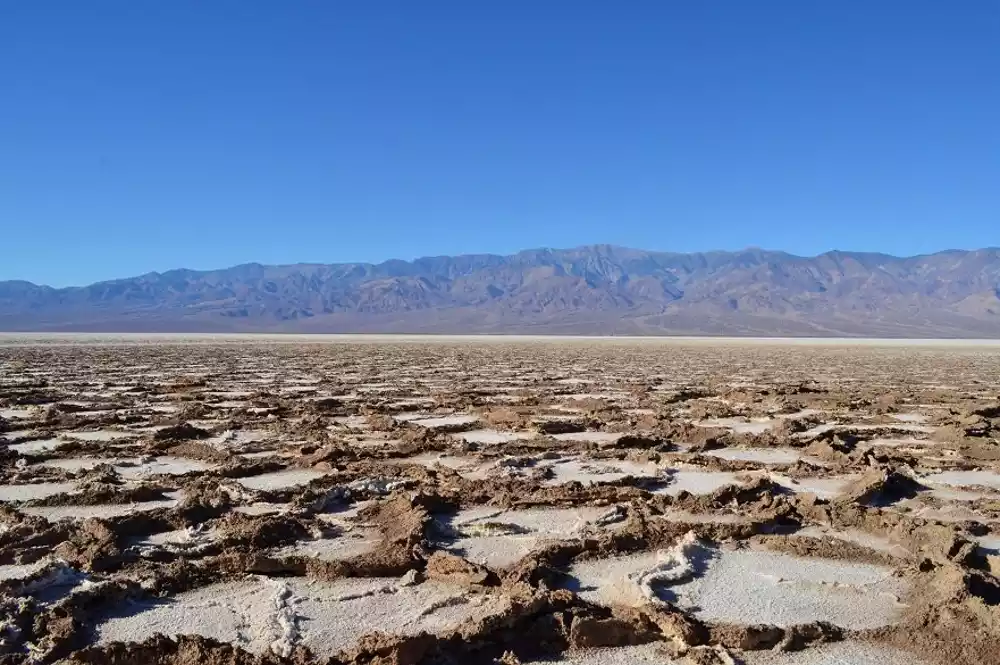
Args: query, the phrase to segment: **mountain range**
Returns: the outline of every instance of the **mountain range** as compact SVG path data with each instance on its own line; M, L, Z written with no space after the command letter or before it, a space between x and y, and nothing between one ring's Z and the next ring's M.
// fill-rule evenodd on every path
M0 331L220 332L370 332L596 334L642 335L679 334L786 336L1000 337L1000 248L948 251L906 258L874 253L834 251L811 257L753 248L735 252L671 253L598 245L567 249L536 249L505 256L483 254L368 263L272 265L247 264L208 272L180 269L68 288L53 288L22 281L0 282Z

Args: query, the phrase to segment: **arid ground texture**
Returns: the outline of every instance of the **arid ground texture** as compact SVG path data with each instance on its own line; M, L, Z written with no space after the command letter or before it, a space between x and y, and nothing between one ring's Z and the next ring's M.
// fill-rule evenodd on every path
M1000 345L992 343L631 339L25 336L0 336L0 663L174 665L564 663L589 665L642 663L784 665L990 665L1000 661Z

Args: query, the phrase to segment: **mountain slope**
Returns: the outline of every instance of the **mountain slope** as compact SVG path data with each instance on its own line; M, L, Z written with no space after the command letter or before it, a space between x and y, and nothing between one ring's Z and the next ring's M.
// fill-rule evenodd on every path
M179 331L442 332L521 332L614 334L701 334L939 336L1000 337L1000 250L952 251L914 257L836 251L809 258L760 249L689 254L663 253L600 245L563 250L537 249L508 256L473 255L366 264L243 265L214 271L176 270L58 290L21 281L0 282L0 330Z

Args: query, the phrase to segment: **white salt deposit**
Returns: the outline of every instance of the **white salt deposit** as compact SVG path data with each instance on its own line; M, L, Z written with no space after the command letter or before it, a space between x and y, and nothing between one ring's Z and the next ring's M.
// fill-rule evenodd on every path
M711 428L724 428L738 434L761 434L769 430L774 424L773 420L764 418L758 419L749 419L733 417L731 418L716 418L703 420L694 424L702 427Z
M638 606L650 601L648 588L641 583L651 571L660 570L667 561L674 561L678 572L666 584L652 585L657 597L689 609L702 620L741 624L769 624L787 626L815 621L826 621L847 629L867 629L892 624L901 608L899 597L907 587L886 568L875 566L747 550L723 551L711 547L697 546L689 548L577 563L568 571L573 579L569 586L589 601L601 604Z
M990 535L982 536L975 538L976 541L981 549L985 550L987 554L1000 555L1000 534L992 534Z
M167 456L162 456L143 461L139 458L114 458L78 457L47 460L36 465L61 469L71 472L78 472L92 469L99 465L106 464L113 466L122 477L128 479L136 479L155 474L177 475L195 471L205 471L215 467L214 465L191 459Z
M292 504L284 503L256 502L249 505L243 506L237 506L233 508L234 511L249 515L260 515L282 513L290 508Z
M149 545L177 547L200 545L214 540L218 535L215 529L206 529L187 528L152 534L140 540L137 544L144 545Z
M52 451L63 445L65 441L55 438L45 439L29 441L17 444L7 445L8 448L22 454L34 454Z
M348 416L340 416L332 419L336 424L350 428L363 428L367 427L368 419L366 416L358 415L352 415Z
M323 472L310 469L284 469L284 470L236 479L237 482L247 488L257 490L272 490L288 488L306 484L325 475Z
M88 442L101 442L114 441L120 439L138 436L133 432L125 432L113 430L96 430L98 431L76 432L68 432L66 435L71 438Z
M661 470L656 463L649 462L643 463L626 460L602 459L589 460L575 459L565 459L548 464L555 476L545 481L548 485L558 485L576 481L585 484L615 482L629 476L637 478L655 478L661 475Z
M202 472L213 469L215 465L192 459L168 456L161 456L133 465L119 465L114 468L125 479L137 479L157 474L178 475L194 472Z
M33 410L29 408L5 408L0 410L0 417L9 420L30 419L33 415Z
M411 422L420 426L430 429L461 426L477 422L479 418L473 415L455 414L456 415L415 419Z
M262 459L279 456L285 456L281 451L270 450L239 454L238 456L245 459Z
M411 422L423 419L430 419L434 417L431 414L418 412L405 412L392 415L393 419L400 422Z
M792 464L801 458L801 453L797 450L790 448L725 448L703 452L704 455L735 461L746 461L764 464Z
M734 524L749 522L748 517L730 513L694 513L689 511L678 509L671 509L663 514L656 517L656 519L693 524Z
M770 478L776 483L796 493L811 493L822 499L831 499L841 495L850 484L860 478L859 474L851 474L839 476L821 477L791 478L781 474L771 474Z
M697 495L711 493L720 488L728 485L737 484L741 482L735 473L716 471L678 470L664 479L670 484L662 489L656 490L656 492L676 496L684 491Z
M409 464L417 464L432 468L439 465L456 471L465 478L476 479L486 478L489 473L496 473L496 466L489 462L484 462L472 457L457 456L439 452L424 452L410 457L393 460L386 460L390 463Z
M585 431L583 432L552 434L552 438L562 441L568 441L585 442L599 444L612 444L616 442L625 435L621 433L592 431Z
M985 486L1000 490L1000 473L989 471L945 471L924 476L921 480L925 482L955 486Z
M298 556L315 558L326 561L345 560L368 553L374 550L381 538L379 530L373 527L357 526L336 536L319 538L307 541L300 541L293 545L277 550L274 556Z
M171 508L177 505L177 501L172 499L117 505L63 506L28 507L20 508L26 514L43 517L53 522L63 519L81 520L93 517L108 518L117 517L135 512L140 512L164 508Z
M911 423L924 423L929 420L929 416L919 413L907 413L891 414L891 418L900 422Z
M465 588L431 581L405 587L395 578L368 578L344 579L331 583L311 582L301 578L270 579L249 578L244 581L218 584L179 594L169 600L133 603L126 612L99 622L96 627L99 645L115 641L142 641L159 632L166 635L197 634L234 644L256 654L268 653L287 654L295 644L308 647L322 659L353 646L362 635L378 631L402 635L450 630L466 619L484 618L502 611L509 605L502 597L471 595Z
M506 567L521 559L547 541L572 539L592 530L604 528L600 526L602 519L615 512L615 508L584 507L567 509L553 509L543 508L502 511L491 508L474 508L461 511L447 521L450 527L461 535L449 544L450 549L463 555L471 561L496 569ZM625 516L621 514L613 516L616 521Z
M487 445L496 445L510 442L521 439L528 439L533 438L537 435L532 432L522 432L518 433L502 432L492 429L479 429L461 433L456 436L468 443Z
M0 580L4 581L9 580L22 579L35 574L47 566L51 562L47 559L43 559L33 564L16 564L0 565Z
M801 651L750 651L742 653L742 658L746 665L930 665L930 661L915 656L908 652L893 647L861 642L843 641L833 643L816 645Z
M57 494L71 492L76 489L76 483L70 482L44 482L31 484L16 484L0 485L0 501L15 502L46 498Z

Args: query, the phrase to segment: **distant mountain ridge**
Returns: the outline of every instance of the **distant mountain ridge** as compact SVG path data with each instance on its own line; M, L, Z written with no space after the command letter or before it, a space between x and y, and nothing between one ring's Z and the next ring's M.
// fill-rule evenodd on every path
M379 263L267 265L249 264L211 271L177 270L60 289L19 281L0 282L0 331L362 332L759 335L933 337L1000 337L1000 249L952 250L910 258L873 253L832 251L811 258L760 249L681 254L596 245L567 249L534 249L507 256L484 254Z

